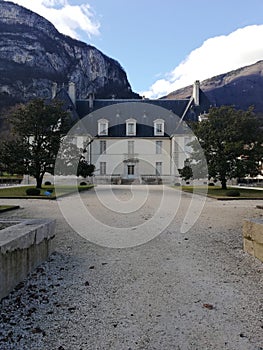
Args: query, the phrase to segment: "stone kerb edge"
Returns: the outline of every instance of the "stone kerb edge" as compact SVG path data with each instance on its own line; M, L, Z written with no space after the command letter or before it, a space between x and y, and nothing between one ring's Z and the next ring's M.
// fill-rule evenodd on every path
M243 221L243 247L246 252L263 262L263 219L247 219Z
M19 220L0 220L2 222L14 224L0 231L0 300L9 294L10 291L40 264L46 260L53 251L53 239L55 236L55 220L45 219Z
M11 252L17 249L25 249L29 248L32 244L38 244L45 239L52 239L55 235L55 220L45 219L28 219L24 220L14 220L13 222L20 222L0 231L0 253L4 254L8 252Z

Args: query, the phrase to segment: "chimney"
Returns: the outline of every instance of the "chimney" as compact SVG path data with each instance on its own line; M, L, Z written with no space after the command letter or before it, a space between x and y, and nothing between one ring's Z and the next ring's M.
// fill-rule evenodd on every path
M56 97L57 89L57 83L54 82L52 85L51 92L51 99L54 99Z
M75 105L76 101L76 92L75 83L71 82L70 81L68 88L68 94L73 104Z
M193 96L194 102L196 106L199 106L200 102L199 96L200 88L200 82L201 81L197 80L194 82L193 89Z
M94 103L94 94L93 93L89 93L88 96L89 104L89 108L92 109L93 109Z

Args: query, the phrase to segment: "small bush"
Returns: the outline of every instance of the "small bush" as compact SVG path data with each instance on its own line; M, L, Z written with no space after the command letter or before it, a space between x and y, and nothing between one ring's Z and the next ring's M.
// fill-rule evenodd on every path
M173 185L176 186L181 186L181 183L177 182Z
M237 190L230 190L226 192L226 195L232 197L239 197L240 196L240 192Z
M41 193L40 189L36 188L30 188L26 190L26 194L32 196L36 196L40 195L40 191Z
M80 182L80 186L86 186L87 184L87 183L83 181L84 182Z
M46 181L44 184L45 186L49 186L52 185L50 181Z
M208 183L208 186L215 186L215 184L213 183Z

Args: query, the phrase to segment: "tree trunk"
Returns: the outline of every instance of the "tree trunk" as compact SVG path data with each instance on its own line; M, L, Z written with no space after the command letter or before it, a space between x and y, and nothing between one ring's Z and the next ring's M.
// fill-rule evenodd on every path
M37 185L36 183L36 188L37 188L41 189L42 187L43 178L44 174L40 174L39 176L36 176L36 181Z
M227 189L227 183L226 185L227 182L225 178L222 178L221 181L221 188L225 190Z

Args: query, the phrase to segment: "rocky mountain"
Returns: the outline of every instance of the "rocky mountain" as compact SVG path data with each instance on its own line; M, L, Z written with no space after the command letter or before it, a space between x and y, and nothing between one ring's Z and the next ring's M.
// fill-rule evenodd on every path
M38 96L44 98L51 97L52 86L55 81L59 87L73 81L76 85L77 97L84 98L91 92L95 93L96 97L110 97L114 95L120 98L128 98L139 97L132 91L124 70L116 60L111 59L94 47L73 39L58 32L50 22L33 12L13 3L0 0L0 108Z
M201 88L205 93L209 99L212 105L216 106L227 105L233 105L239 109L246 109L250 106L254 106L255 113L263 114L263 60L254 64L223 74L208 79L201 82ZM192 86L187 86L187 87L177 90L164 97L170 99L186 98L192 94Z

